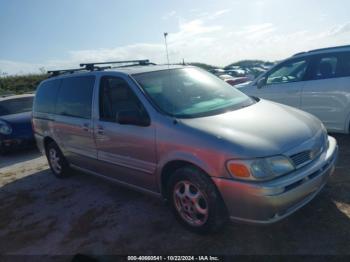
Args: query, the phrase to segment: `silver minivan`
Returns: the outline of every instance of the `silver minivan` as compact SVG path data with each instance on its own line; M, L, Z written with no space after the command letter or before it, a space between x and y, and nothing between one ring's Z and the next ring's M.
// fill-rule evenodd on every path
M40 84L37 90L33 110L33 125L38 147L46 155L53 174L60 178L68 176L75 170L83 171L168 200L177 219L188 228L196 232L211 232L217 230L228 220L260 224L268 224L281 220L306 204L316 196L324 186L334 169L338 151L336 140L327 134L326 129L318 119L309 114L294 108L265 100L247 96L211 74L195 67L154 65L144 59L115 67L102 67L95 64L84 64L82 68L75 70L53 71L51 77Z

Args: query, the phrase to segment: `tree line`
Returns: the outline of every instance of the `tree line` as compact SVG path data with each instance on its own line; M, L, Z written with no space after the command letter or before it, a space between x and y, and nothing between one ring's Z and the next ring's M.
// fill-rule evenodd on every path
M15 94L21 94L25 93L34 92L41 81L48 78L49 75L44 72L46 71L40 68L41 74L15 75L8 75L5 73L0 73L0 95ZM227 69L233 66L240 66L243 70L250 67L254 67L260 64L269 65L274 63L265 61L258 60L244 60L240 61L227 65L229 66L221 67L217 66L203 63L196 63L194 62L189 64L200 67L208 71L217 68Z

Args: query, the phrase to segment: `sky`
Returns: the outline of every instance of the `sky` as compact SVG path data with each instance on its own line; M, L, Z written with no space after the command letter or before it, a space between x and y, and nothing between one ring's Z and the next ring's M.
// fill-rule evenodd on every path
M284 59L298 52L325 47L350 44L350 1L346 0L287 0L218 0L214 1L204 0L178 0L174 1L160 0L10 0L0 0L0 73L15 74L37 73L40 69L45 70L77 67L80 62L90 62L132 59L148 59L157 63L166 63L166 57L163 32L168 32L167 38L170 62L200 62L223 66L239 60L248 59L260 59L272 61Z

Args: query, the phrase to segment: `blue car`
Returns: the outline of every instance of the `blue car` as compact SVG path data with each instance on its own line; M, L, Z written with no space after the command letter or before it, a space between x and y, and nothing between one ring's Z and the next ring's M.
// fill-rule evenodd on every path
M4 97L0 97L0 153L3 154L15 150L34 146L35 142L31 122L33 101L34 95L30 94L25 95L16 95Z

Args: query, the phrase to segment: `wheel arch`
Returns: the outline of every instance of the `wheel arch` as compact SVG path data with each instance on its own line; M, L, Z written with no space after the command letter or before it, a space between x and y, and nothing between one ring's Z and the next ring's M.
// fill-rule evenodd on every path
M51 142L55 142L56 143L54 139L52 137L48 136L47 136L43 139L43 143L45 151L46 153L46 149L49 143Z
M205 181L209 181L206 183L212 183L213 188L218 198L216 199L219 201L218 205L214 205L219 208L220 212L220 220L225 221L228 216L228 209L221 193L217 185L213 180L211 174L199 166L189 161L185 160L172 160L165 164L162 170L161 175L161 194L164 199L169 200L168 184L170 179L172 178L175 171L180 168L187 166L193 167L199 170L206 177ZM170 204L173 205L173 201L171 201Z
M168 182L170 178L177 169L187 166L193 167L202 171L206 176L210 178L212 173L209 169L202 165L201 165L197 162L187 160L183 159L173 159L168 161L162 165L159 176L159 186L161 194L164 199L166 199L168 194L167 189ZM216 187L215 183L213 183L215 187ZM220 194L219 190L217 189L219 193Z

